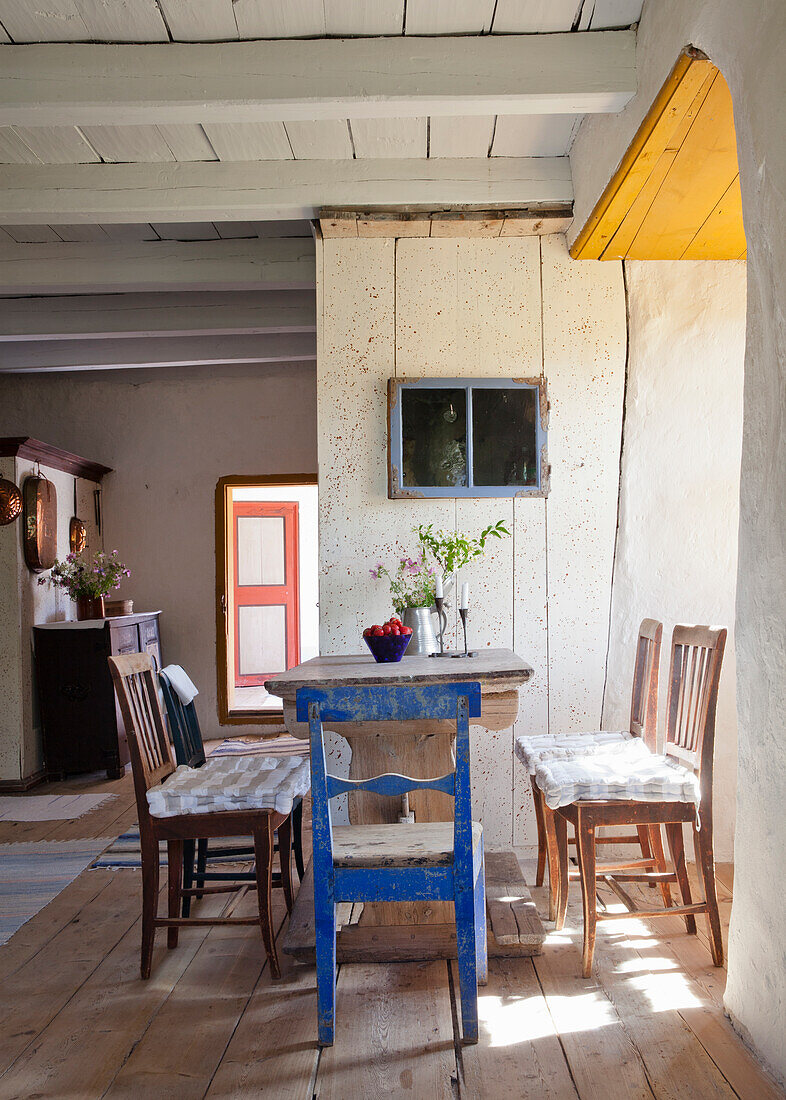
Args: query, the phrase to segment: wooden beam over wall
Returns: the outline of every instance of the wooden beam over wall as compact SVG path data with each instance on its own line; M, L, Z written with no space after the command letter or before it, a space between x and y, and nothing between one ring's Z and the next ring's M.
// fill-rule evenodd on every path
M314 240L306 238L265 238L259 239L195 241L191 242L153 241L123 244L119 243L0 245L0 295L90 294L161 291L255 290L264 292L286 289L314 289L316 281Z
M4 45L0 84L0 126L138 125L163 123L246 122L362 118L604 112L618 112L635 92L635 35L632 31L452 37L399 37L130 45L58 44Z
M572 203L573 194L568 157L534 158L332 160L240 162L190 162L167 164L3 165L0 169L0 222L14 225L246 220L255 221L312 218L323 207L418 207L432 209L456 206L508 207L531 203Z
M316 333L311 333L240 336L142 337L135 339L53 340L3 343L0 358L0 373L22 373L158 367L219 366L233 364L263 364L285 362L303 362L316 359Z

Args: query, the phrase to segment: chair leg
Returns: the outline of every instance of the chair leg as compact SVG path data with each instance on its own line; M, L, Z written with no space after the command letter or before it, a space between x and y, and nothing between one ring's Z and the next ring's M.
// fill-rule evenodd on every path
M641 851L643 859L653 859L653 855L651 847L651 840L649 832L649 826L645 824L636 826ZM650 882L649 887L654 889L655 883Z
M147 843L142 838L141 845L142 875L142 936L140 973L143 980L149 979L151 971L155 929L155 921L158 903L159 885L159 859L158 842Z
M665 825L667 840L674 869L677 879L683 904L688 905L692 904L691 890L685 861L683 827L681 822L672 822ZM696 922L693 914L686 914L685 919L686 929L689 934L697 934Z
M693 826L694 847L697 867L701 873L704 890L704 897L707 907L707 920L711 951L714 965L718 967L724 966L724 949L716 889L714 856L712 832L704 821L700 830Z
M487 922L486 915L485 879L484 856L482 846L483 842L481 837L481 860L479 872L474 886L474 908L476 965L477 985L486 985L488 980Z
M268 814L264 824L254 831L254 842L259 912L259 917L263 941L269 963L271 976L275 979L280 978L280 969L273 932L272 919L272 865L274 834L272 819Z
M555 825L555 812L546 806L541 792L539 792L541 803L546 841L547 856L549 876L549 920L555 920L557 911L560 867Z
M539 887L543 885L546 863L546 837L543 813L542 796L533 776L530 776L535 811L538 849L537 856L537 867L535 881L535 886Z
M336 985L336 933L335 904L329 888L315 881L315 912L316 958L318 1005L318 1041L320 1046L332 1046L334 1041Z
M568 820L557 812L548 811L552 814L554 824L557 854L557 876L555 886L556 893L555 920L555 929L559 932L564 926L568 902L569 888Z
M177 919L180 915L182 894L183 860L183 839L172 839L167 842L168 880L168 917ZM167 928L167 948L172 949L177 947L179 930L176 926Z
M593 825L583 822L579 814L577 833L577 844L582 895L584 923L583 952L583 977L591 978L595 943L597 917L596 904L596 868L595 829Z
M659 824L652 824L648 825L650 841L650 846L656 862L656 870L660 873L666 873L668 869L666 861L662 838L661 829ZM661 882L660 885L664 906L670 908L673 904L669 882Z
M208 841L205 837L197 841L197 856L196 883L197 887L204 885L204 877L206 869L208 850ZM200 900L203 896L201 891L194 896Z
M454 901L457 937L457 950L462 1020L462 1035L464 1043L473 1044L478 1042L478 1007L477 986L478 982L475 925L475 904L474 891L465 887L464 883L457 883Z
M281 881L288 913L292 914L293 902L291 845L292 823L291 814L277 828L279 861L281 873Z
M293 838L293 844L296 868L299 880L302 882L305 872L303 860L302 835L302 827L303 805L302 799L298 799L295 804L292 814Z
M193 888L194 874L195 848L195 842L192 838L183 841L183 888L186 890ZM185 893L182 900L182 917L187 918L190 916L191 903L191 895Z

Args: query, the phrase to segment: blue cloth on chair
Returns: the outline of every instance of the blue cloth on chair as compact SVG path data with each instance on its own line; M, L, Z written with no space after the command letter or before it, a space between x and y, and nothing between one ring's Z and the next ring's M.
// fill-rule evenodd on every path
M313 844L319 1031L319 1044L331 1046L334 1036L336 964L336 906L338 902L361 901L453 900L455 907L463 1035L465 1042L478 1041L477 984L487 981L487 957L484 865L482 827L471 819L469 717L480 717L480 683L420 685L369 685L326 689L302 688L297 692L297 720L309 723L311 750ZM327 775L322 722L334 729L343 722L412 721L427 719L456 720L456 767L441 778L418 779L391 773L359 781ZM434 789L454 797L454 823L390 824L332 827L330 800L348 791L369 792L394 797L418 789Z

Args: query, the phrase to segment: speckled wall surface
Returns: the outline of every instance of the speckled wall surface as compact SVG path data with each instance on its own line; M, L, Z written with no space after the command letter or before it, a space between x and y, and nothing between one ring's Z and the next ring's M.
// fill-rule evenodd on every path
M19 780L35 775L42 767L41 735L34 679L32 644L32 628L34 624L75 618L74 606L64 593L50 584L38 585L39 574L32 573L25 563L22 544L23 524L19 521L11 527L0 529L0 639L2 666L10 684L0 715L0 780ZM69 553L69 521L73 514L74 479L71 475L42 465L39 471L55 484L57 496L57 556L62 559ZM100 549L100 542L94 520L93 483L77 479L79 514L87 529L89 548ZM38 471L37 463L19 459L3 459L5 474L21 487L25 479Z
M318 252L319 309L318 390L320 489L321 640L322 652L359 651L362 627L391 613L385 585L370 578L368 567L416 544L411 528L422 521L475 534L489 522L504 518L514 534L465 571L471 590L471 640L473 645L513 647L535 667L536 679L523 690L516 732L597 728L600 718L609 618L611 567L615 532L626 333L624 294L620 264L576 264L568 259L563 236L501 240L328 240ZM545 370L551 403L549 454L553 469L551 494L546 500L387 500L386 387L389 376L463 376L516 377L539 374ZM513 760L514 729L493 734L473 729L474 813L483 821L489 844L533 844L535 835L528 781Z

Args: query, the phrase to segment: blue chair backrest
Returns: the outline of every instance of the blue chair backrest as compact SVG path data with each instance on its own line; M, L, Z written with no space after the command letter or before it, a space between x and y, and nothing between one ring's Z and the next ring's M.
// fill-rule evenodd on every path
M454 797L454 845L472 851L472 825L470 777L469 718L481 717L481 689L477 681L447 684L342 686L333 688L300 688L296 697L297 721L309 721L311 744L312 791L312 809L315 843L321 839L332 849L331 799L349 791L365 792L394 796L421 789L434 789ZM446 719L456 721L456 767L444 776L420 780L393 773L363 779L347 780L327 774L322 723L332 726L345 722L412 721L423 719Z
M201 732L193 700L188 704L184 704L174 690L166 673L163 669L158 675L163 696L173 744L178 765L184 764L190 767L201 767L206 759Z

